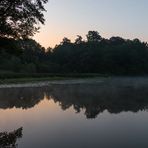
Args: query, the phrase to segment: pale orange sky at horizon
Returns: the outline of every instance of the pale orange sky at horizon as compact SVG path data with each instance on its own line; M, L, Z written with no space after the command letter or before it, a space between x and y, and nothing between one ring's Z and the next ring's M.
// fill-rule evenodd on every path
M42 32L41 32L37 34L32 38L34 39L44 47L46 48L50 47L53 48L57 45L60 44L60 43L64 37L70 38L69 39L73 42L74 42L77 36L77 35L81 35L83 38L83 40L86 40L86 36L87 32L82 34L76 33L72 35L72 34L65 33L64 35L59 33L60 34L55 34L51 32L50 35L46 35L46 33ZM141 40L141 41L148 42L147 38L145 37L146 38L142 37L137 37L133 35L134 36L130 35L132 36L128 35L128 34L123 36L122 34L105 33L104 33L103 34L99 34L103 37L108 39L113 36L118 36L122 37L126 39L132 39L130 40L137 38ZM93 30L95 29L90 29ZM97 31L96 29L95 31Z
M45 25L41 26L40 33L37 33L33 38L43 46L46 48L49 47L53 47L61 42L65 36L73 41L78 36L76 35L81 35L84 39L88 31L93 30L98 31L102 37L107 38L114 36L118 36L122 37L126 39L131 39L138 38L143 41L148 41L148 29L147 31L148 21L147 16L144 14L148 14L148 10L146 6L148 5L148 1L146 0L116 0L94 0L93 2L89 0L50 0L46 6L46 10L45 17L46 20Z

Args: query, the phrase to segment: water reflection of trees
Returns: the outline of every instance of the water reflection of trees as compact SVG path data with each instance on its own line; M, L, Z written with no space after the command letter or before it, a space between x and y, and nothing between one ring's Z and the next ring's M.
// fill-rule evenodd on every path
M16 148L17 146L17 139L22 138L22 132L23 128L22 127L18 129L11 132L4 132L0 133L0 148Z
M124 86L112 85L68 85L63 85L59 85L55 87L54 86L52 91L48 94L51 95L55 102L59 102L59 104L63 110L65 110L72 106L78 114L81 110L84 110L87 118L95 118L97 115L105 110L108 110L108 112L113 113L119 113L124 111L128 111L137 112L141 110L144 110L148 108L148 86L122 85Z
M0 108L4 109L16 107L16 108L20 108L27 109L33 107L37 104L44 98L44 93L42 92L44 92L42 88L8 88L6 89L0 89Z
M119 83L114 85L112 83L108 84L102 83L104 84L84 84L62 85L53 85L49 87L39 88L22 88L4 89L0 89L0 108L4 109L16 107L17 108L21 108L26 109L34 107L37 104L43 99L44 99L45 94L48 99L52 99L56 102L58 102L60 107L64 110L68 109L72 106L77 113L78 113L83 110L84 111L87 118L95 118L99 114L105 110L108 110L108 112L113 113L119 113L124 111L128 111L137 112L140 110L144 110L148 108L148 85L138 85L128 84L120 85Z

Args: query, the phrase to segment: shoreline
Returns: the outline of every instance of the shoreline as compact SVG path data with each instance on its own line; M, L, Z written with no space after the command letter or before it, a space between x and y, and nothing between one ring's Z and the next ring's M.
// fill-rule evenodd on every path
M100 84L109 83L107 84L113 86L112 83L113 81L115 84L118 83L123 86L125 85L126 87L127 83L126 85L127 81L130 85L135 84L138 86L138 85L144 83L145 81L147 85L148 83L148 76L139 76L135 77L127 76L126 77L120 76L112 76L108 77L97 77L79 78L60 77L54 78L42 78L26 79L28 78L22 79L10 79L0 80L0 89L5 88L15 88L38 87L46 87L54 85L72 85L89 84Z
M29 87L44 87L54 85L73 84L73 85L76 84L85 84L100 83L109 78L101 77L97 77L95 78L69 78L49 80L45 80L29 81L29 80L24 82L16 81L18 82L6 83L0 83L0 89L3 88L14 88Z

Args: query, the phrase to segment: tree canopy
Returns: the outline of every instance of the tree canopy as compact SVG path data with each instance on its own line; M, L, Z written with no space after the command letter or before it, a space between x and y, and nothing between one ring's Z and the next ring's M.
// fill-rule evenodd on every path
M97 31L89 31L87 35L86 35L88 43L89 42L97 42L101 41L102 38L101 37Z
M39 29L39 23L44 24L45 21L43 12L46 11L44 7L44 3L45 4L49 1L47 0L0 0L0 36L3 37L23 38L28 38L26 37L33 36Z
M76 40L73 43L68 37L64 37L61 43L53 48L47 48L46 50L39 44L35 40L29 39L16 39L18 40L7 38L0 38L0 70L5 72L30 73L28 74L35 73L55 73L62 74L73 73L77 74L84 73L88 73L114 75L148 75L148 44L137 39L132 40L114 36L109 39L104 38L100 36L98 32L93 31L89 31L86 37L90 38L85 41L81 36L77 36Z

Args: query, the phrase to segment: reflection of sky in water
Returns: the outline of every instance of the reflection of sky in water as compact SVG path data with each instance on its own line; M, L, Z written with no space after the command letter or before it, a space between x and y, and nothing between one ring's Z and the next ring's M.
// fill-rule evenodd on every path
M23 136L18 143L20 148L33 148L31 147L40 148L45 148L49 147L54 148L84 148L99 148L97 147L106 148L110 147L113 148L117 147L122 148L137 148L141 147L143 148L147 148L148 144L147 138L148 134L148 115L147 111L143 110L142 111L142 107L146 107L148 103L147 103L146 99L148 95L146 91L148 87L148 85L142 83L138 83L142 85L141 86L130 83L130 86L126 87L120 83L113 85L113 88L110 87L111 86L108 82L108 85L105 84L85 85L72 86L68 85L54 86L51 88L44 88L40 89L38 88L14 89L13 93L7 89L8 94L10 93L15 101L18 96L26 94L28 91L28 97L30 96L31 101L28 99L28 109L23 109L16 106L20 106L21 102L13 106L17 107L10 108L6 107L9 106L9 101L2 101L7 98L1 91L5 92L6 90L0 90L0 101L2 107L2 102L5 104L5 109L0 109L0 132L7 131L12 131L19 128L19 127L23 127ZM85 113L88 106L93 111L93 106L97 105L99 102L101 107L105 104L100 100L105 99L107 104L95 119L87 119ZM117 108L120 107L122 102L124 104L122 109L115 109L120 111L117 115L116 113L111 114L108 110L112 107L114 108L111 103L107 102L108 101L116 102L119 98L120 99L117 103ZM136 112L139 105L139 111L136 113L133 107L136 103L139 98L140 95L142 100L140 104L136 106ZM74 110L74 103L81 106L81 112L76 114L76 110ZM60 106L62 103L69 107L65 110L62 110ZM136 98L131 98L132 101L128 101L124 102L122 100L126 99L133 96ZM125 113L124 108L125 102L129 106ZM106 90L104 95L100 93L104 90L102 86L106 86ZM120 84L120 89L118 88L114 94L113 90ZM40 98L38 102L34 101L36 97ZM92 92L96 91L95 95L92 96ZM97 93L95 87L99 88ZM84 92L87 94L84 99ZM111 91L109 91L108 87L111 88ZM36 96L32 97L35 92ZM77 102L77 98L81 101ZM38 96L44 96L41 98ZM88 93L88 89L90 90ZM133 95L131 94L136 93Z

